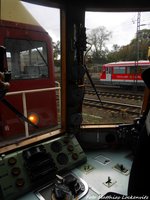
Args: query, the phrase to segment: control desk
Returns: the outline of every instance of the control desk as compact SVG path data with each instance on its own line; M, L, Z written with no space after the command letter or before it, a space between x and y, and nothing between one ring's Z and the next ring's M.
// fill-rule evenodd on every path
M127 195L127 189L131 165L132 163L132 154L129 150L113 149L106 149L87 151L85 152L74 135L70 135L68 136L63 136L30 147L6 154L2 154L0 158L0 199L5 200L35 200L66 199L92 199L97 200L101 198L109 192L115 192L123 195Z

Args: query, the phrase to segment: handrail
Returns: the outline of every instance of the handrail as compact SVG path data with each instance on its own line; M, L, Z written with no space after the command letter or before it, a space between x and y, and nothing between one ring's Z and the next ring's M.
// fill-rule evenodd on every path
M59 82L57 81L54 82L59 86L56 88L60 88L57 90L59 91L58 95L59 101L59 112L61 112L61 87Z
M6 95L12 95L24 93L26 94L27 93L33 93L46 91L50 91L60 89L60 87L54 87L52 88L44 88L40 89L28 90L19 91L11 92L6 93Z
M26 98L26 94L29 93L34 93L48 91L59 90L59 105L61 110L61 102L60 97L61 99L60 90L61 90L60 83L56 81L55 83L59 86L58 87L46 88L38 89L26 90L20 91L10 92L6 93L6 96L21 94L22 94L23 110L24 116L27 117L27 111ZM28 137L29 135L29 129L28 124L29 123L25 122L25 136Z

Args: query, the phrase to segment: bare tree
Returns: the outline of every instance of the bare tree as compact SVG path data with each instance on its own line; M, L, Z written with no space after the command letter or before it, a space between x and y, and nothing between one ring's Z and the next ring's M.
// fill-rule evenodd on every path
M96 28L91 30L91 31L88 35L88 42L92 45L91 52L92 57L98 59L103 57L108 50L106 47L106 42L109 41L110 38L112 33L105 28L104 26L101 26Z

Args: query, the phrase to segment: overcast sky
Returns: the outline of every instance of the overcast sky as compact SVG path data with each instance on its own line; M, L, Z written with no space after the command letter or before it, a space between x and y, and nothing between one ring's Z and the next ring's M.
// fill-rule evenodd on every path
M23 2L22 3L28 10L32 15L45 29L49 34L52 38L55 43L58 40L60 40L60 10L55 8L46 7L32 4Z
M90 30L99 26L105 26L107 30L112 32L112 36L109 41L108 44L109 48L110 47L114 44L118 44L120 46L129 44L132 39L136 36L137 30L137 12L122 12L118 13L112 12L107 13L105 12L86 12L86 21L85 19L87 31L91 31ZM144 12L146 13L141 13L140 22L141 25L145 24L143 25L145 26L140 26L140 29L146 28L150 29L150 12Z
M100 26L105 26L107 30L112 32L112 37L107 44L108 48L111 49L112 45L116 44L120 46L129 44L132 39L136 36L137 28L137 12L130 12L116 13L112 12L108 13L104 12L86 12L85 19L85 24L87 31L87 32L94 28L96 28ZM61 39L60 38L60 14L59 9L51 8L27 3L23 3L25 6L31 13L40 24L48 31L54 42ZM150 12L141 12L140 23L140 24L145 26L140 26L140 30L145 28L150 29Z

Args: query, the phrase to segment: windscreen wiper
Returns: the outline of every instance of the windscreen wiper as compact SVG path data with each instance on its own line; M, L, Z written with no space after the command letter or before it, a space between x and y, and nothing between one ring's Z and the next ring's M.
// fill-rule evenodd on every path
M35 47L31 40L27 40L31 46L31 47L36 49L42 59L46 66L48 66L48 64L46 60L42 54L36 46Z
M5 105L12 111L22 120L26 122L36 128L38 128L38 126L33 123L26 117L20 112L9 102L5 99L3 98L1 98L0 101Z
M6 96L7 91L6 87L6 83L10 81L9 80L11 76L9 73L4 71L4 62L6 54L6 48L2 46L0 46L0 76L1 74L0 79L0 101L5 105L13 112L22 120L26 122L36 128L38 128L38 126L33 123L26 117L20 112L9 102L5 99L4 98L5 94ZM4 78L3 76L4 74Z
M96 89L95 84L94 84L92 79L87 68L85 64L83 65L87 76L96 94L103 108L103 105L99 95Z

